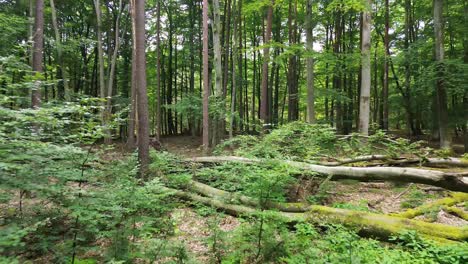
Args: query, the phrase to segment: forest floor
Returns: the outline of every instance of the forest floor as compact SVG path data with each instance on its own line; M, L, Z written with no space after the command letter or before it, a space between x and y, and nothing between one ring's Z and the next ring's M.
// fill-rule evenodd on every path
M440 188L431 187L419 184L375 183L368 183L348 180L336 182L330 182L318 193L317 184L312 181L299 179L297 183L288 190L288 198L290 202L310 202L310 198L318 198L312 202L318 202L323 205L346 209L387 214L399 213L449 196L450 192ZM210 252L208 241L213 216L205 214L203 209L188 206L180 208L172 213L172 217L179 232L174 239L184 243L189 251L201 263L209 259ZM204 156L201 146L201 138L189 136L162 137L161 142L163 149L171 153L187 158ZM468 226L468 221L447 212L442 209L438 209L416 217L415 219L455 226ZM229 231L236 229L240 224L240 219L225 215L221 219L217 219L216 224L219 229ZM466 205L458 208L468 213Z

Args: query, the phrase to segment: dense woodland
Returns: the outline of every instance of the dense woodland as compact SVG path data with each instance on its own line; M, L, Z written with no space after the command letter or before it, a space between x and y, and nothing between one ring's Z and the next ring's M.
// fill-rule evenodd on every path
M0 0L0 263L467 263L468 257L468 1L462 0L227 0Z

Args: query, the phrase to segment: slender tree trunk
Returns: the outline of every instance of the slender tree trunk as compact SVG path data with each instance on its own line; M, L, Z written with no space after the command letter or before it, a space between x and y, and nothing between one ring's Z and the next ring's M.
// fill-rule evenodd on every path
M208 24L208 12L209 8L208 4L208 0L203 0L202 21L203 19L203 147L205 152L208 152L210 147L209 140L209 98L210 94L209 79L209 43L208 35L209 31Z
M265 46L263 50L263 69L262 73L261 94L260 119L262 119L265 124L269 124L270 118L268 111L269 107L268 96L268 73L270 54L269 56L270 49L268 46L270 43L272 28L273 12L273 8L275 4L275 0L271 0L270 4L268 7L266 26L266 29L264 37L264 44Z
M60 67L61 78L64 86L64 97L66 101L70 101L70 93L68 79L68 71L65 66L63 59L63 52L60 33L59 30L57 20L57 15L54 0L50 0L51 13L52 17L52 24L54 29L56 45L57 49L57 57L58 63Z
M372 3L371 0L368 0L368 4L367 9L363 14L362 27L362 47L361 45L362 60L361 64L362 66L361 89L360 102L359 125L359 132L364 135L369 135L369 123L370 101L371 76L370 61L371 30L371 7Z
M145 179L149 163L149 133L148 102L147 91L146 68L146 57L145 44L146 40L145 33L145 0L135 0L135 28L136 68L136 72L137 94L138 118L138 154L140 165L140 177Z
M137 90L136 79L136 60L137 62L136 53L136 40L135 9L135 0L130 0L130 7L132 30L132 51L131 74L131 100L129 118L128 123L128 130L127 147L131 149L135 148L136 144L135 133L135 124L137 113L137 93L136 88Z
M161 0L158 0L157 5L157 62L157 68L156 73L157 81L156 98L157 96L156 115L156 138L159 142L161 135L161 79ZM191 61L191 68L192 70L194 62L192 58ZM193 83L191 78L190 84L192 88ZM191 69L191 75L194 73ZM191 56L193 54L191 48Z
M389 105L388 101L389 93L389 60L390 54L388 53L389 49L389 44L390 40L389 36L390 18L389 0L385 0L385 21L384 44L385 48L384 69L384 75L382 95L382 107L383 111L382 128L384 130L389 130Z
M306 26L305 24L306 30L306 37L308 57L307 60L307 123L315 123L315 108L314 103L315 105L314 90L314 59L312 54L313 52L313 29L314 27L312 17L312 6L315 0L308 0L307 5Z
M220 13L220 9L219 0L213 0L213 16L214 20L212 25L213 39L214 61L215 74L215 78L214 97L217 102L223 102L223 73L222 64L221 49L220 36L221 30ZM224 104L219 105L222 107L221 112L215 116L214 120L213 129L213 140L212 145L215 146L220 142L222 136L220 128L222 121L224 117Z
M464 149L465 153L468 153L468 89L465 89L464 97L463 100L464 112L465 120L463 125L464 133ZM468 27L465 27L464 36L464 44L463 42L464 50L464 63L468 65ZM466 0L464 3L464 17L465 25L468 24L468 3Z
M437 81L436 85L437 89L436 91L438 103L438 116L439 124L440 144L440 148L450 148L451 143L451 139L449 134L448 125L448 121L447 98L445 85L444 78L444 49L443 6L443 0L434 0L433 4L434 12L434 21L435 43L435 55L437 66Z
M297 110L298 112L298 94L296 82L297 68L297 55L293 54L289 56L288 79L288 121L294 121L298 119ZM294 23L295 17L295 5L293 5L293 0L289 0L288 23L289 42L289 46L292 47L295 43L295 28Z
M238 21L238 17L239 16L235 15L233 21L232 47L232 87L231 100L231 104L230 108L231 112L229 128L229 139L233 138L234 125L235 111L237 95L238 81L238 75L236 67L236 60L238 57L239 52L238 51L237 41ZM235 11L237 2L234 0L233 6L233 10Z
M43 74L43 64L44 26L44 0L36 0L35 11L33 44L32 70L36 73ZM42 85L40 80L36 80L34 87L32 91L32 108L39 108L41 104L41 87Z

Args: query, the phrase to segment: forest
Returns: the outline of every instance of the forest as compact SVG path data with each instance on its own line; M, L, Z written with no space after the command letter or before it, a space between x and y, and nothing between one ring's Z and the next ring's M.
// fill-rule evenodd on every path
M297 264L359 263L468 264L468 0L23 0L0 0L0 263L62 263L83 264L106 263L278 263Z

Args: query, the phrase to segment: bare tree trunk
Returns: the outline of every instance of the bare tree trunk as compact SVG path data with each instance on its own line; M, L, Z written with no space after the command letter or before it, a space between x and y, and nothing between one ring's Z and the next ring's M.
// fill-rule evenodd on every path
M468 153L468 89L465 89L464 98L463 97L464 112L465 120L463 125L464 135L464 149L465 153ZM465 27L464 40L463 47L464 45L464 63L468 65L468 27ZM466 25L468 22L468 2L466 1L465 0L464 9L464 19Z
M43 73L43 55L44 33L44 0L36 0L35 11L34 33L33 38L33 51L32 66L32 70L37 73ZM32 91L32 108L39 108L41 104L41 80L36 80L35 84Z
M363 13L362 28L362 45L361 49L362 57L361 67L362 65L361 76L362 74L361 81L360 107L359 118L359 132L364 135L369 135L369 123L370 101L371 77L370 49L371 41L371 8L372 4L371 0L368 0L368 5L366 8L367 10Z
M205 152L208 152L210 146L209 141L209 98L210 94L209 79L209 61L208 30L209 32L208 25L208 0L203 0L202 21L203 19L203 147Z
M135 34L136 64L136 72L137 94L138 118L138 153L140 165L140 177L145 178L149 163L149 130L148 107L146 69L146 59L145 44L146 40L145 33L145 0L135 0Z
M52 24L54 29L56 45L57 47L57 54L58 64L60 65L61 75L62 80L64 87L64 97L66 101L70 101L71 100L68 80L68 71L65 66L63 59L63 52L60 34L57 21L57 17L55 5L54 0L50 0L51 13L52 17Z
M100 0L94 0L94 5L96 14L97 26L97 49L98 53L99 71L99 79L100 99L104 100L101 104L102 110L101 108L102 114L102 124L107 132L107 114L105 101L106 95L105 88L106 90L105 82L104 61L104 57L102 39L102 28L101 13L101 9ZM109 142L109 136L106 132L105 141Z
M315 108L314 103L315 105L314 88L314 58L312 57L313 49L313 29L314 27L312 19L312 6L315 0L308 0L307 5L306 26L306 31L307 52L309 52L307 60L307 123L315 123Z
M136 42L135 7L135 0L130 0L130 9L132 29L132 50L131 73L131 97L130 110L128 124L128 130L127 147L130 149L134 149L136 145L135 130L135 124L137 113L137 93L136 88L137 90L136 83L136 48L135 46Z
M388 103L389 89L389 60L390 54L388 53L389 49L389 44L390 40L389 37L390 13L389 4L389 0L385 0L385 21L384 44L385 48L384 69L384 75L382 95L382 109L383 109L382 128L384 130L389 130L389 107Z
M387 167L358 167L336 166L326 166L286 160L282 161L276 159L275 162L287 165L297 169L316 173L314 175L330 175L332 180L350 179L364 182L375 181L404 182L420 183L444 188L448 190L463 192L468 192L468 173L464 172L460 173L456 172L446 172L431 170L411 168ZM186 160L189 161L208 163L235 162L253 164L264 162L260 159L252 159L232 156L224 157L198 157Z
M215 98L217 102L223 102L223 77L222 64L221 49L220 36L221 32L220 11L219 0L213 0L213 16L214 20L212 25L213 37L214 63L215 73L215 85L214 90L215 94ZM216 146L220 141L222 136L220 127L224 118L224 113L225 107L223 103L221 106L222 108L220 113L215 116L213 127L213 146Z
M231 104L230 108L231 116L230 114L229 135L229 139L233 138L235 108L237 96L237 90L238 74L236 68L236 60L238 56L239 51L238 50L237 41L238 21L239 17L235 15L234 16L233 26L232 43L232 83ZM233 12L235 12L237 3L236 0L234 0L233 7Z
M123 7L122 0L119 0L118 13L115 24L115 37L114 35L115 41L114 48L112 56L110 63L110 67L108 79L107 90L106 103L105 118L105 122L108 126L111 120L112 110L112 99L114 83L116 63L118 55L120 44L120 20L122 12ZM110 127L107 127L105 141L106 144L110 144L112 139L112 133Z
M267 22L266 29L264 37L264 44L265 46L263 50L263 69L262 73L261 94L260 119L266 124L270 123L270 118L268 108L269 110L268 93L268 72L270 55L269 54L270 50L268 46L270 43L272 29L273 9L276 1L272 0L269 6L268 5Z
M434 21L435 43L435 55L437 66L437 82L436 86L437 88L438 114L440 142L440 148L450 148L451 140L448 129L448 121L447 98L445 85L444 78L444 45L443 10L443 0L434 0L433 4L434 12Z
M156 138L159 142L161 135L161 0L158 0L157 5L157 73L156 71L157 77L157 89L156 93L157 101L156 112L157 110L156 117ZM193 67L193 63L191 63L191 67ZM193 43L190 44L193 45ZM191 73L193 73L192 70ZM192 86L192 81L191 84Z

